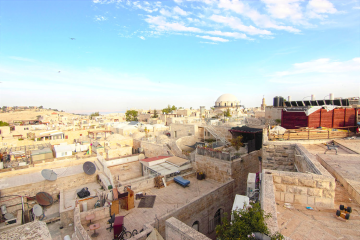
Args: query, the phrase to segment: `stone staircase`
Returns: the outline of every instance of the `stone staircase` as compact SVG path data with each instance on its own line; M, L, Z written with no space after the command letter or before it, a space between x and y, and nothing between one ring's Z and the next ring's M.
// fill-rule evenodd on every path
M179 147L177 146L176 141L171 141L166 144L166 145L169 149L172 154L178 157L182 158L187 159L187 156L184 155Z
M220 133L212 126L208 124L204 126L207 131L217 139L219 140L226 145L230 144L230 142Z

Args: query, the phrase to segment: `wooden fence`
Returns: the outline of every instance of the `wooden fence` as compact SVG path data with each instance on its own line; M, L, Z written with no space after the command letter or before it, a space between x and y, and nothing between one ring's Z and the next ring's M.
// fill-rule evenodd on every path
M321 129L289 129L283 134L276 135L272 134L269 134L269 140L306 140L327 139L342 138L355 136L356 134L355 133L350 131L350 128L354 128L352 127L347 127L346 131L342 130L338 131L333 131L333 129L319 130Z

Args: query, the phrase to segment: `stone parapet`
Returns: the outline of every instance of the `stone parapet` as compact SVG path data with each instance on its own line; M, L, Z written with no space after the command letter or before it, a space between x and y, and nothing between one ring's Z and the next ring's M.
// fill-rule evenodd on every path
M262 152L262 167L268 169L284 171L292 171L292 172L296 171L295 164L294 165L295 159L295 144L287 144L281 143L283 144L273 143L267 142L267 143L263 145Z
M294 172L288 172L269 170L265 170L266 172L271 173L272 178L275 189L275 197L276 201L303 204L309 206L315 206L329 208L333 208L334 204L335 192L335 185L336 187L335 179L331 176L327 176L314 174Z
M274 185L272 172L269 171L265 169L262 172L261 191L261 195L260 200L262 209L264 210L266 214L271 214L271 218L269 218L265 220L269 229L270 233L273 234L279 231L277 217L277 212L275 198L275 189Z
M172 217L165 221L165 239L170 240L184 239L189 240L209 240L211 239L207 237L201 233L189 226L184 223L173 217Z

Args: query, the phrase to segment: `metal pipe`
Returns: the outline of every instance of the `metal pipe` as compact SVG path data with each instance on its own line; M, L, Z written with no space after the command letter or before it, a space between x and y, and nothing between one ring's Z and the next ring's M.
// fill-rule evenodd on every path
M25 222L24 215L24 205L23 196L21 196L22 206L22 224L26 223Z

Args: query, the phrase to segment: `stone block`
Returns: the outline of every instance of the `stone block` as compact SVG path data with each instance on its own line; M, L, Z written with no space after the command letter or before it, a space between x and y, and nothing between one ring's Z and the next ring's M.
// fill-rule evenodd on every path
M314 206L315 204L315 197L309 196L307 198L307 204L310 205Z
M298 186L296 187L295 188L295 193L301 195L307 195L307 188L305 187Z
M326 198L335 198L335 191L324 189L323 190L323 195L322 196Z
M330 187L330 182L326 181L324 181L318 180L317 183L317 188L326 189L328 189L329 191Z
M322 197L322 189L312 188L308 188L307 195L312 196L318 197Z
M328 198L324 198L316 197L315 200L315 206L321 207L332 208L333 208L334 204L334 199Z
M307 198L309 198L305 195L303 195L295 194L294 197L294 203L305 204L306 206L307 202Z
M280 195L280 201L284 202L285 200L285 192L281 192Z
M287 176L282 176L282 182L283 184L292 185L298 185L298 179L296 178L291 177Z
M331 181L330 184L330 190L335 191L336 184L335 181Z
M316 187L316 181L312 180L299 178L298 180L298 184L301 186L309 187L314 188Z
M277 201L281 201L281 192L276 191L275 194L275 200Z
M290 193L285 193L285 202L292 203L294 202L294 194Z
M279 184L275 184L276 191L285 192L287 191L286 186L287 185Z
M286 192L289 193L295 193L295 186L289 185L283 185L286 186Z
M279 176L275 176L274 174L273 178L273 182L276 183L281 184L281 177Z

